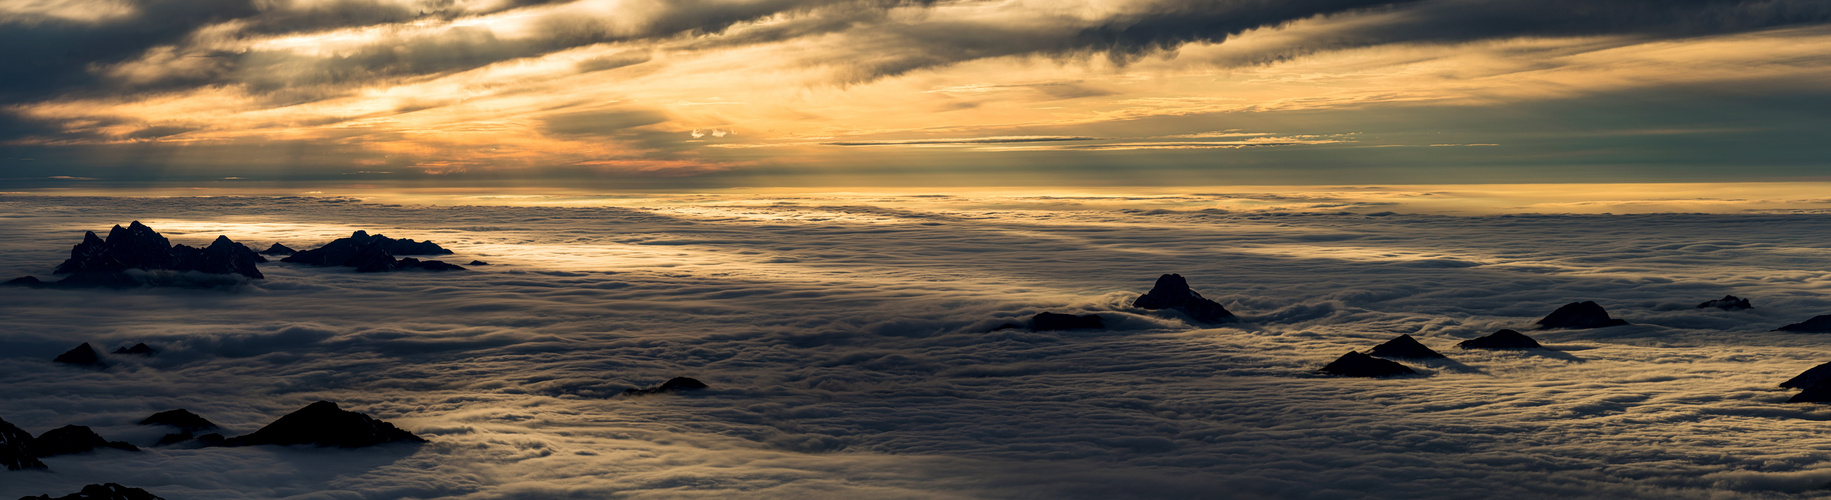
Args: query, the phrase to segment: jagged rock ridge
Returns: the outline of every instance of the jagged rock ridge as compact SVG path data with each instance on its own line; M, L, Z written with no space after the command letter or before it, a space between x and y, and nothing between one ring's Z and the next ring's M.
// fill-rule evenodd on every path
M112 354L123 355L136 355L149 356L157 353L159 351L151 347L144 343L137 343L130 347L121 347L116 349Z
M1611 318L1603 307L1592 300L1564 305L1537 322L1541 329L1585 329L1629 325L1625 320Z
M308 444L327 447L331 446L347 448L364 447L393 442L423 443L425 440L387 422L375 419L365 414L343 410L334 402L318 401L285 416L251 434L229 438L223 441L223 446L276 445L295 445Z
M69 287L128 287L149 284L129 274L128 270L163 271L191 271L209 274L233 274L255 279L265 278L256 265L267 260L244 245L235 242L224 236L219 236L209 245L203 248L171 244L163 235L135 220L128 227L114 226L106 239L86 231L83 240L72 248L69 258L55 268L53 274L68 276L56 282L47 282L28 276L6 281L7 285L38 287L52 286Z
M1714 308L1726 310L1741 310L1752 309L1752 304L1749 299L1739 298L1733 295L1727 295L1723 298L1702 302L1695 307L1699 309L1710 308Z
M349 238L340 238L315 249L300 251L280 261L290 263L299 263L322 267L331 266L354 267L357 272L384 272L411 269L418 269L434 271L464 270L463 267L435 260L421 260L410 257L396 259L395 255L414 254L444 255L453 253L429 241L419 242L409 239L398 240L379 235L370 235L365 231L357 230Z
M1159 277L1151 290L1134 300L1133 306L1150 310L1175 309L1200 322L1213 323L1237 319L1234 315L1218 303L1205 298L1190 288L1185 278L1177 274L1164 274Z
M30 445L33 439L30 434L16 426L0 418L0 466L4 466L8 470L43 469L47 467L32 453Z

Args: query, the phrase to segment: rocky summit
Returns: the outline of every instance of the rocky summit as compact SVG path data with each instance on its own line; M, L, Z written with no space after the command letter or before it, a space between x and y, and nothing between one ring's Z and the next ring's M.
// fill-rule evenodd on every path
M324 447L356 448L396 442L422 443L426 440L391 424L360 413L343 410L334 402L318 401L285 416L251 434L225 439L223 446L276 445L314 445Z
M657 386L648 388L634 388L626 389L622 394L628 396L637 396L681 392L708 389L708 385L696 379L685 377L675 377Z
M159 351L151 347L144 343L137 343L130 347L119 347L111 353L118 355L130 355L151 356Z
M131 269L152 270L195 271L211 274L237 274L256 279L264 278L255 265L266 260L249 248L220 235L208 247L198 248L181 245L171 245L167 239L149 227L135 220L128 227L114 226L106 240L86 231L83 241L71 249L71 257L57 267L53 272L60 275L71 274L118 273Z
M1379 357L1425 359L1444 358L1447 357L1420 343L1408 334L1402 335L1379 345L1370 350L1369 355Z
M1235 316L1218 303L1205 298L1191 289L1186 280L1178 274L1164 274L1159 277L1151 290L1133 301L1133 306L1150 310L1174 309L1182 312L1194 320L1206 323L1213 323L1234 320Z
M114 483L107 483L103 484L92 484L86 485L78 492L59 497L52 497L48 495L30 496L23 497L19 500L164 500L163 498L155 495L143 489L129 487Z
M1774 331L1780 331L1804 333L1831 333L1831 315L1820 315L1799 323L1790 324L1778 328Z
M281 262L306 264L316 266L334 266L353 267L358 272L385 272L414 269L436 271L464 270L463 267L436 260L421 260L409 257L397 259L396 255L440 255L453 253L429 241L417 242L411 239L398 240L379 235L372 235L360 230L348 237L335 240L319 248L298 252L281 260Z
M1699 309L1713 308L1725 310L1743 310L1752 309L1752 305L1749 299L1739 298L1733 295L1727 295L1723 298L1702 302L1695 307Z
M1542 346L1532 338L1512 329L1501 329L1489 335L1464 341L1456 345L1460 348L1465 349L1526 349L1541 348Z
M1047 312L1042 312L1032 317L1031 326L1032 331L1046 331L1088 329L1104 329L1105 325L1101 317L1097 314L1081 315L1076 315Z
M130 451L138 451L137 447L129 443L104 439L87 426L68 425L43 433L31 441L30 449L34 456L42 457L89 452L101 448L112 448Z
M1331 375L1351 377L1383 377L1413 374L1418 372L1400 363L1373 357L1366 354L1351 351L1321 368L1319 372Z
M8 470L39 469L47 468L32 452L30 445L33 439L31 435L18 427L0 418L0 466Z
M217 425L196 414L184 409L175 409L153 414L137 423L141 425L163 425L186 431L198 431L218 428Z
M1831 380L1826 380L1804 387L1802 391L1790 398L1787 402L1792 403L1799 403L1803 402L1816 403L1831 403Z
M1809 369L1790 379L1779 384L1780 387L1786 388L1803 389L1831 379L1831 363L1824 363Z
M292 255L298 252L297 251L282 244L277 242L272 244L269 248L258 253L266 255L281 256Z
M1611 318L1604 308L1592 300L1564 305L1537 322L1541 329L1586 329L1628 325L1629 323L1623 320Z
M86 342L54 358L52 362L91 367L101 367L105 365L100 358L100 354L89 344Z

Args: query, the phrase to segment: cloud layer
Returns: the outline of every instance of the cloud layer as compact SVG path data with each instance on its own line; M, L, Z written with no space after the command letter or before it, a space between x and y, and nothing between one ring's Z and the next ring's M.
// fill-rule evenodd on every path
M426 447L362 450L158 448L47 459L54 473L7 472L0 495L44 494L109 480L175 498L512 498L570 496L1170 497L1225 491L1267 498L1570 496L1705 498L1727 495L1810 494L1831 479L1815 424L1831 413L1814 405L1788 405L1775 384L1831 356L1816 336L1767 331L1827 311L1825 222L1818 214L1454 216L1392 213L1378 198L1348 194L1227 193L1179 196L1180 210L1128 210L1096 197L701 196L626 207L400 206L333 198L0 198L8 241L0 250L0 273L44 273L82 232L135 218L188 245L224 234L243 242L308 247L355 230L437 241L459 255L493 262L466 273L368 275L268 263L266 280L216 290L0 290L3 418L34 432L72 423L144 445L160 432L129 423L152 412L182 406L240 433L320 398L386 419L435 441ZM1532 332L1557 353L1466 352L1449 346L1503 327L1524 327L1560 304L1593 299L1635 325L1594 331ZM1310 371L1348 350L1363 349L1403 333L1452 356L1449 362L1413 363L1432 377L1398 381L1323 379ZM1175 315L1128 307L1161 272L1178 272L1247 321L1205 329ZM81 340L110 349L142 340L167 350L146 360L116 358L105 372L59 368L47 359ZM1089 332L989 331L1042 310L1103 315L1112 330ZM713 385L705 394L627 399L607 396L684 374ZM1692 304L1731 293L1755 300L1754 311L1696 310Z

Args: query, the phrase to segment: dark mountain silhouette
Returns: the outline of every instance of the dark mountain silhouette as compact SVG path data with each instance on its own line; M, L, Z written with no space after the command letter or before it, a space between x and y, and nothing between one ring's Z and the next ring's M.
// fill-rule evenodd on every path
M9 280L6 285L38 287L130 287L150 284L128 273L129 270L147 270L192 271L209 274L235 274L254 279L264 278L256 265L267 260L244 245L236 243L224 236L218 236L209 246L198 248L182 245L171 245L164 236L135 220L128 227L114 226L105 240L92 232L85 232L83 241L73 247L69 258L54 269L53 274L68 276L56 282L45 282L30 276Z
M1778 328L1774 331L1800 332L1803 333L1831 333L1831 315L1820 315L1807 320L1803 322L1786 325Z
M40 458L66 454L85 453L100 448L112 448L130 451L140 451L133 444L117 441L108 441L85 426L68 425L48 431L33 439L29 446L33 455Z
M106 239L99 238L92 232L85 232L84 241L73 247L70 258L56 268L53 274L104 273L122 272L128 269L196 271L212 274L238 274L256 279L264 278L254 264L267 261L245 246L234 242L225 236L218 236L209 246L200 249L183 245L171 245L167 239L149 227L134 220L128 227L114 226Z
M121 347L116 349L112 354L123 355L138 355L149 356L157 353L158 351L144 343L137 343L130 347Z
M298 252L280 261L290 263L299 263L322 267L331 266L353 267L358 272L383 272L412 269L435 271L464 270L463 267L435 260L420 260L412 257L396 259L396 255L441 255L453 253L429 241L419 242L409 239L396 240L380 235L371 235L358 229L349 237L335 240L319 248Z
M1219 304L1202 296L1190 288L1186 280L1178 274L1164 274L1158 278L1152 290L1134 300L1133 306L1150 310L1175 309L1198 321L1206 323L1215 323L1233 320L1237 318Z
M709 386L698 380L686 377L675 377L658 386L640 389L636 388L626 389L622 394L628 396L638 396L679 392L707 389Z
M33 276L24 276L9 280L0 284L0 286L20 286L37 288L47 286L47 283Z
M1404 334L1372 348L1368 354L1378 357L1427 359L1436 358L1445 358L1445 356L1420 343L1408 334Z
M1031 329L1035 331L1046 331L1084 329L1105 329L1102 318L1096 314L1082 315L1076 315L1042 312L1032 317Z
M54 362L81 366L94 367L101 367L105 366L101 361L99 353L89 344L85 342L77 347L63 353L53 359Z
M491 265L490 263L478 260L474 260L465 265L476 266L484 266Z
M1807 386L1798 394L1790 398L1787 402L1792 403L1806 402L1815 403L1831 403L1831 380L1822 380L1817 383Z
M1598 328L1627 325L1627 321L1611 318L1605 309L1592 300L1578 303L1571 303L1561 307L1537 322L1541 329L1581 329Z
M0 465L8 470L41 469L47 468L32 452L30 444L33 439L31 435L18 427L0 418Z
M1319 371L1326 374L1351 377L1383 377L1400 375L1415 374L1415 370L1396 362L1377 358L1357 352L1351 351L1323 367Z
M1511 329L1501 329L1492 334L1460 342L1457 346L1463 349L1522 349L1543 348L1540 344L1530 337Z
M1779 387L1801 389L1812 386L1831 379L1831 363L1824 363L1809 369L1794 377L1779 384Z
M1741 310L1752 309L1752 305L1749 299L1744 299L1731 295L1727 295L1723 298L1702 302L1695 307L1700 309L1709 308L1716 308L1726 310Z
M385 443L400 442L422 443L427 441L387 422L375 419L365 414L343 410L334 403L326 401L318 401L285 416L251 434L229 438L223 441L223 446L276 445L295 445L308 444L327 447L332 446L347 448L366 447Z
M282 256L297 254L297 251L277 242L272 244L268 249L258 252L265 255Z
M60 497L52 497L48 495L31 496L21 497L20 500L165 500L143 489L128 487L114 483L84 485L80 492L70 494Z
M141 425L163 425L187 431L194 431L216 429L217 425L185 409L175 409L153 414L137 423Z

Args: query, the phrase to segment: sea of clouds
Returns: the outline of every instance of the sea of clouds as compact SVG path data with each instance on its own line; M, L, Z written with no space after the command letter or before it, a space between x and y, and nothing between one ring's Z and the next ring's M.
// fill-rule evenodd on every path
M1378 498L1831 496L1831 406L1788 403L1777 383L1831 358L1831 337L1769 331L1831 310L1831 216L1821 214L1445 215L1377 212L1350 204L1292 210L1146 209L929 197L770 197L683 199L652 206L412 206L339 198L116 198L0 196L0 278L48 274L85 232L139 219L177 243L200 245L220 234L261 249L276 241L304 250L357 230L432 241L458 252L446 262L490 261L465 272L368 274L267 262L266 278L207 288L60 291L0 287L0 417L35 434L73 423L146 448L46 458L50 471L0 472L0 498L76 491L84 483L117 482L173 499L260 498L328 499L697 497L968 498ZM152 412L185 407L241 435L321 398L392 422L432 442L365 449L148 447L165 429L132 425ZM1522 328L1564 303L1594 299L1632 327L1529 333L1557 351L1461 351L1453 344L1506 327ZM1381 380L1319 377L1321 364L1402 333L1451 356L1447 361L1406 362L1430 376ZM1129 301L1171 271L1245 320L1220 327L1193 325L1173 312L1132 309ZM164 350L151 358L112 356L106 371L54 365L49 358L86 340L105 351L143 341ZM1103 315L1109 330L1058 332L992 329L1042 311ZM704 380L712 390L675 396L613 397L681 375ZM1754 300L1752 311L1698 310L1693 305L1731 293Z

